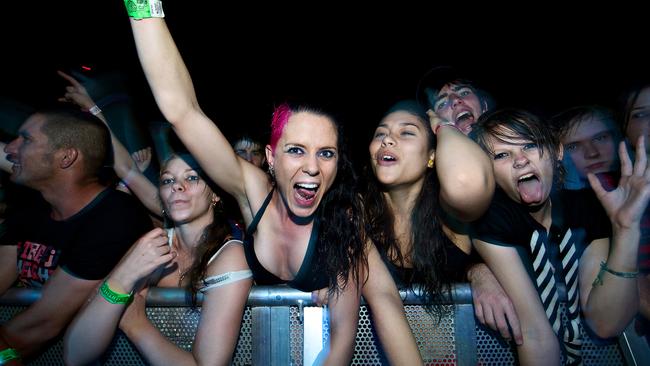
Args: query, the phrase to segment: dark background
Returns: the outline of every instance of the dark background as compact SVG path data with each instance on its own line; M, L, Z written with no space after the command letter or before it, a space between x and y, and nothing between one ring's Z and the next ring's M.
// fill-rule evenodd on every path
M620 17L606 8L601 14L568 14L562 9L508 9L508 15L495 9L478 10L475 17L467 15L469 4L459 3L444 11L435 4L433 9L393 3L382 7L375 3L358 9L326 3L288 6L168 0L164 2L168 23L192 75L202 108L228 133L244 126L266 130L274 106L291 96L306 96L330 102L341 111L354 150L364 153L371 132L386 108L397 99L414 97L417 81L430 68L437 65L454 65L472 69L501 106L519 106L549 116L569 106L585 103L614 104L622 89L631 82L648 76L648 33L643 22L630 19L637 11L628 7ZM94 67L94 72L118 69L127 75L129 92L142 125L159 118L138 64L126 14L121 0L71 1L39 1L5 4L1 28L4 77L0 87L0 97L38 107L51 103L61 94L65 84L55 73L56 69L70 70L83 64Z

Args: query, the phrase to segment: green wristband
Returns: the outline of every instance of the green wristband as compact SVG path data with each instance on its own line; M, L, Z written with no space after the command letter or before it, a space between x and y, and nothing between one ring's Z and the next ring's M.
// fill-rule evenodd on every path
M1 351L0 352L0 365L4 365L7 362L13 360L18 360L21 358L19 354L15 349L11 348L8 348Z
M128 15L132 18L138 20L148 18L156 17L160 18L164 17L164 14L162 6L162 2L159 0L124 0Z
M100 293L103 298L109 302L113 304L128 304L131 300L134 294L125 294L116 292L109 287L107 281L104 281L100 289Z

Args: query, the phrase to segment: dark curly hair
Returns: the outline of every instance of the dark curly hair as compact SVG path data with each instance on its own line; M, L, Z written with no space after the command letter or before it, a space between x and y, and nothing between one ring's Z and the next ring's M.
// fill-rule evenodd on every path
M436 171L432 169L426 169L424 183L415 201L410 220L411 226L410 243L406 243L411 250L403 255L394 228L394 215L383 194L387 190L377 179L370 169L366 168L367 190L364 195L364 204L367 234L383 257L399 267L405 267L405 257L409 258L413 268L411 277L403 279L404 285L411 289L416 285L420 287L422 301L427 304L426 309L439 317L445 315L446 307L432 305L435 300L450 300L451 278L446 271L447 259L447 246L452 244L443 232L442 225L443 212L439 202L440 186ZM424 112L413 102L399 102L384 115L400 110L407 112L417 117L427 133L428 150L436 149L436 140L429 126ZM422 283L414 283L418 278Z

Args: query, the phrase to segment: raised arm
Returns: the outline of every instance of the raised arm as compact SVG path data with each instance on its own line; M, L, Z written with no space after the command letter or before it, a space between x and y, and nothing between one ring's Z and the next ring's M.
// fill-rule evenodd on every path
M469 138L452 125L442 121L433 111L429 110L431 128L436 132L437 140L435 163L436 170L440 183L440 198L445 210L461 221L468 222L479 218L487 208L492 198L495 186L492 164L483 150Z
M621 161L621 178L616 189L609 192L603 189L598 179L591 172L588 177L591 185L609 217L612 224L612 239L599 239L590 244L581 258L580 267L580 286L582 307L586 320L594 332L602 337L612 337L621 333L636 314L639 306L639 295L637 279L638 273L638 255L640 235L640 221L650 198L650 171L648 167L643 138L637 143L636 161L633 167L624 144L620 143L619 154Z
M93 113L106 125L111 134L111 139L113 150L114 169L117 175L127 184L129 188L148 209L155 214L159 216L162 211L162 207L158 198L158 190L141 171L131 157L127 149L115 135L101 110L95 110ZM60 71L56 72L69 83L63 96L58 101L74 103L83 110L91 110L95 103L86 89L80 82L70 75Z
M213 181L241 202L246 199L246 193L251 187L261 189L266 193L270 186L262 171L238 158L226 138L221 132L199 107L192 81L164 20L160 17L138 20L130 19L140 61L158 106L165 117L173 126L176 133Z

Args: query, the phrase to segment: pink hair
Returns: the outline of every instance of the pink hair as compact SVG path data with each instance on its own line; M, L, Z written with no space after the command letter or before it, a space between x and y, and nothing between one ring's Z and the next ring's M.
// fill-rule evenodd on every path
M273 116L271 124L271 134L269 143L271 147L273 152L275 152L275 148L292 113L292 111L290 107L287 103L283 103L274 110Z

